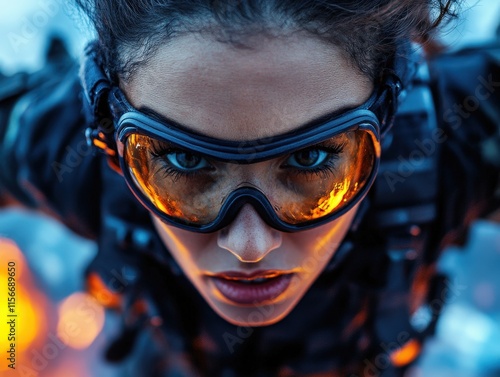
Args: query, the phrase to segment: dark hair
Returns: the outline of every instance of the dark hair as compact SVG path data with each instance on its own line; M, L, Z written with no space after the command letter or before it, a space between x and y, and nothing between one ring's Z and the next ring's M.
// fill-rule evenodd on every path
M388 61L394 56L398 42L404 40L428 41L436 27L446 18L456 14L456 5L460 0L230 0L74 0L90 18L97 31L105 66L112 78L126 78L135 68L153 55L159 45L176 36L189 32L212 32L220 40L232 43L236 46L244 46L244 37L259 33L276 35L299 31L308 32L343 48L360 70L373 79L381 74Z

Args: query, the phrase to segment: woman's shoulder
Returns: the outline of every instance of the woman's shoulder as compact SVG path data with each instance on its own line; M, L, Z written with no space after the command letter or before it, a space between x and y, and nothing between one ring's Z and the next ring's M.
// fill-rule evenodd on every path
M500 44L492 44L437 56L421 67L413 84L402 100L390 135L383 143L383 151L379 172L372 195L372 222L382 228L419 224L434 223L433 229L437 233L436 240L443 240L441 246L451 243L463 242L468 227L474 219L486 216L500 206L500 199L497 195L500 169Z
M3 76L0 97L0 189L26 206L46 212L58 218L76 232L88 237L95 237L99 221L99 159L87 145L85 134L86 123L82 108L82 90L78 73L78 63L60 51L40 71L33 73L22 73L9 77Z
M439 170L441 179L440 192L442 198L440 211L447 227L457 229L457 235L467 233L463 231L475 218L487 216L500 206L499 188L500 176L500 41L486 45L478 46L451 53L441 55L430 61L431 79L439 128L442 132Z
M438 108L441 112L441 122L455 132L468 124L481 119L481 123L488 120L497 121L500 116L500 67L500 40L488 44L476 46L453 52L438 55L429 61L432 82ZM497 128L499 122L495 125L487 124L483 126ZM497 105L489 109L488 105ZM488 118L483 118L484 114Z

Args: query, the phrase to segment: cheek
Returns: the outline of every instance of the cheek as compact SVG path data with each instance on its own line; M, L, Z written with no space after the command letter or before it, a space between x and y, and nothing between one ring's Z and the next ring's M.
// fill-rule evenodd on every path
M357 206L340 218L332 222L316 228L302 232L287 235L288 241L294 245L293 252L291 256L295 259L294 263L300 265L306 274L315 274L319 273L333 256L342 242L348 230L357 211Z
M159 220L153 217L153 221L159 235L167 248L181 266L185 268L196 269L196 266L203 266L205 259L210 258L209 252L210 246L215 242L212 235L200 234L186 231L165 225Z

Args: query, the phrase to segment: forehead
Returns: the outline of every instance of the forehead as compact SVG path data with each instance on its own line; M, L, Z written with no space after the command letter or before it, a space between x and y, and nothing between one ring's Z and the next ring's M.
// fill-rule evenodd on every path
M372 90L372 84L344 55L339 48L300 34L274 38L262 36L253 37L245 48L238 47L196 34L188 34L163 45L147 64L141 66L129 81L121 83L121 87L134 107L150 109L199 133L226 140L251 140L288 132L324 115L340 109L353 107L362 103L368 98Z

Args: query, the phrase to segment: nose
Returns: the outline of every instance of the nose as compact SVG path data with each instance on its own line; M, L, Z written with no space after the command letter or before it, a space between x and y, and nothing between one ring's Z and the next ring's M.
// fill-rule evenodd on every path
M217 242L219 247L226 249L238 258L241 262L250 263L256 263L263 259L267 254L281 245L282 241L282 236L280 232L266 224L250 204L245 204L230 225L219 231Z

